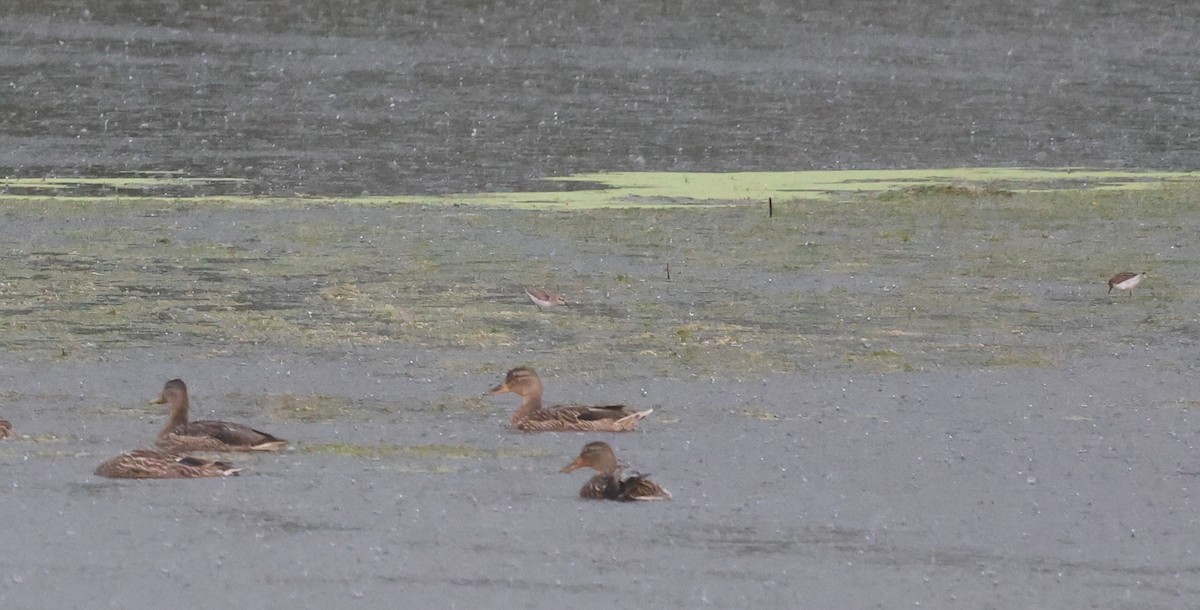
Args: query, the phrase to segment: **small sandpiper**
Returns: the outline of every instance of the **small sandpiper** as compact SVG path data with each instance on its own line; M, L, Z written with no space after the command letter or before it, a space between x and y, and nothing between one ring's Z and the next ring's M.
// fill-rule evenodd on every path
M562 305L563 306L567 305L566 296L553 293L543 288L524 288L525 293L540 309Z
M1132 298L1132 290L1139 285L1147 272L1136 273L1130 272L1121 272L1112 277L1108 282L1109 290L1110 295L1113 289L1130 291L1130 295Z

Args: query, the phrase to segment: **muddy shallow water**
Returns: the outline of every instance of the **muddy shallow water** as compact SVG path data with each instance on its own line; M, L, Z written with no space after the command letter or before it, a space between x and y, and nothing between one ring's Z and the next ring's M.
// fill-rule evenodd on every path
M0 412L23 436L0 442L0 605L6 608L185 607L611 607L1189 607L1200 595L1196 516L1200 249L1193 191L1105 194L916 193L844 203L788 203L770 220L754 207L569 212L342 204L206 205L168 200L6 201L0 228ZM1196 167L1195 8L1103 3L1014 10L987 3L875 3L848 14L819 3L726 10L716 3L474 4L361 2L339 13L318 2L179 3L157 13L86 2L13 3L0 10L4 82L0 168L16 177L160 171L247 179L231 187L251 193L432 193L529 188L537 178L579 171L930 167L965 164ZM619 401L656 410L637 433L601 436L675 494L673 502L631 506L578 500L584 475L557 473L594 434L514 434L501 427L515 400L479 396L518 363L541 370L550 401ZM222 481L110 482L90 473L108 455L149 443L165 415L147 402L173 376L189 382L196 416L248 422L294 442L283 455L229 456L247 471ZM570 307L541 313L519 292L524 283L566 291ZM1106 295L1104 279L1125 268L1152 272L1135 294Z

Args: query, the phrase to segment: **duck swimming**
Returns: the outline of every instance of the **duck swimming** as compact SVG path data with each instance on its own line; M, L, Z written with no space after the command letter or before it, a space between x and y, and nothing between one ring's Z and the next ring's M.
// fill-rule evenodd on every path
M618 461L612 448L607 443L596 441L585 445L576 459L560 471L568 473L584 467L595 469L597 473L581 488L579 494L582 498L603 500L636 501L668 500L672 498L671 493L647 478L647 475L627 470Z
M227 462L215 461L189 456L182 456L155 449L137 449L116 456L102 463L95 471L96 475L112 478L143 479L169 479L217 477L237 475L241 469L234 468Z
M619 432L636 430L638 425L653 409L635 412L622 405L593 406L575 405L561 405L546 408L542 407L543 384L533 368L519 367L508 371L505 380L487 393L494 395L509 392L522 396L522 403L510 418L510 425L519 430L531 432L554 431L598 431Z
M155 445L161 449L174 452L195 451L280 451L288 445L287 441L244 425L229 422L204 420L188 422L189 401L185 383L179 379L172 379L165 384L159 398L152 400L150 404L169 404L171 413L167 422L158 434Z

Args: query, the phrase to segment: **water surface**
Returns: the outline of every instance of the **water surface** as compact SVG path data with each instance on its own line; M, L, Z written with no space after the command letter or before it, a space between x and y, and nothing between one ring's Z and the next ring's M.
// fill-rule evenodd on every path
M223 187L251 193L408 194L537 189L537 178L606 171L736 171L1013 166L1191 169L1200 165L1195 39L1200 7L1190 3L1044 2L1016 8L995 2L758 2L742 5L694 0L521 2L306 2L112 3L73 1L11 3L0 9L0 72L6 92L0 99L0 173L12 176L111 175L133 171L181 171L188 175L248 178Z

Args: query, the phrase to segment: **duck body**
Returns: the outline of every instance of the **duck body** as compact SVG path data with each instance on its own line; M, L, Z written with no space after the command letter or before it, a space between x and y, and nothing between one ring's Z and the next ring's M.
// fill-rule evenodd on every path
M535 409L519 417L515 414L510 420L510 425L519 430L529 432L562 431L618 432L634 431L642 420L651 413L653 409L637 412L631 411L623 405L592 406L574 405L559 405L552 407Z
M543 386L536 372L532 368L522 367L510 370L501 384L488 391L493 395L509 392L522 396L522 403L510 418L509 425L518 430L530 432L557 431L570 431L615 432L632 431L654 410L633 411L623 405L602 405L598 406L576 405L560 405L546 408L542 406Z
M288 441L241 424L219 421L204 420L188 422L189 403L186 386L183 381L176 379L166 382L159 398L150 402L154 404L170 404L170 415L166 424L159 432L155 444L158 448L173 452L196 451L277 451L286 448Z
M628 471L622 468L618 468L612 471L595 474L580 490L579 496L586 499L626 501L643 501L666 500L671 498L671 493L649 479L647 475Z
M120 454L102 463L95 471L96 475L112 478L139 479L171 479L219 477L236 475L240 470L226 462L216 461L176 454L156 449L138 449Z
M580 497L587 499L625 501L650 501L671 499L671 493L649 479L647 475L629 470L618 462L612 449L607 443L597 441L586 444L580 454L572 463L563 468L561 472L567 473L586 467L598 471L579 491Z
M10 438L15 436L15 433L12 427L12 425L8 420L0 419L0 439Z
M155 442L156 447L169 451L212 451L216 452L233 451L278 451L285 448L288 442L261 431L239 424L220 421L201 420L186 423L160 432Z

